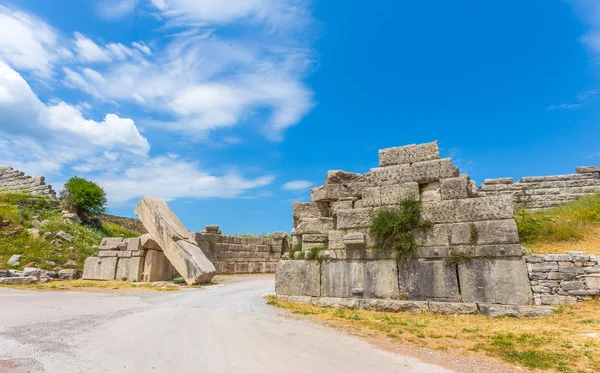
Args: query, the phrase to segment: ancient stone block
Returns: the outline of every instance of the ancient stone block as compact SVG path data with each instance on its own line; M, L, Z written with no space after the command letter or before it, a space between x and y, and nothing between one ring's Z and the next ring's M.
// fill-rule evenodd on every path
M440 155L437 141L418 145L413 144L405 146L383 149L379 150L379 161L380 167L425 161L439 159Z
M410 164L403 164L401 165L391 166L387 167L370 169L372 170L364 176L368 179L371 184L379 186L384 185L400 184L405 182L414 181L410 179Z
M437 302L429 301L428 304L428 310L433 313L440 314L474 314L478 313L478 309L477 304L473 303L447 302Z
M103 238L99 247L100 250L119 250L119 244L123 243L124 238L120 237L118 238Z
M461 176L452 178L444 179L440 180L441 199L444 200L461 199L468 198L468 189L470 180L467 175L461 175Z
M361 182L363 178L363 175L356 173L348 172L340 170L331 170L327 172L326 179L326 184L340 184L357 182Z
M117 265L119 259L116 257L107 257L103 258L95 257L89 257L85 260L84 267L83 279L94 280L115 280Z
M513 178L498 178L494 179L485 179L483 184L491 185L500 184L513 184L514 182Z
M145 259L142 257L133 257L129 258L122 258L118 261L116 274L115 278L118 280L129 281L135 281L137 282L142 281Z
M359 308L359 299L347 298L339 298L321 297L311 299L311 304L315 306L331 308L339 308L354 309Z
M563 281L560 283L560 287L564 290L568 291L573 290L578 290L585 289L585 286L583 282L579 281Z
M435 201L441 201L440 185L439 181L429 182L424 184L420 184L419 187L420 200L424 202Z
M368 228L372 225L373 213L373 209L367 208L362 209L358 209L339 211L337 215L337 229Z
M491 260L482 258L476 258L469 260L461 261L458 265L459 279L462 297L462 301L470 303L485 303L508 304L524 305L529 303L533 300L526 264L522 258L499 258Z
M306 234L302 236L303 243L307 242L326 243L328 240L328 235L326 234Z
M311 202L331 202L347 196L342 191L341 185L335 184L331 184L329 185L325 185L311 189Z
M600 275L588 275L584 277L586 285L590 289L600 290Z
M397 205L408 199L413 200L419 200L419 184L415 182L409 182L404 184L396 185L385 185L380 187L380 205Z
M414 300L434 300L454 302L460 301L457 275L454 267L444 260L404 260L400 266L398 279L400 292L409 299Z
M541 303L545 305L566 304L570 304L575 303L577 302L577 298L573 296L551 295L541 295Z
M277 295L304 296L320 296L320 268L321 264L317 261L283 260L277 264L275 291L276 290Z
M600 166L581 166L576 168L576 172L577 174L592 173L600 173Z
M360 202L360 206L353 206L356 208L373 207L377 207L382 205L381 196L381 189L378 185L377 187L371 187L363 189L361 196L363 198L357 202Z
M103 250L99 251L98 255L100 258L107 257L118 257L121 251L113 250Z
M338 211L343 210L348 210L353 208L354 203L352 199L344 199L346 200L341 200L333 202L331 202L331 213L336 215Z
M363 233L357 232L353 232L355 233L350 233L346 234L343 238L343 242L346 248L352 250L365 249L366 247L365 235Z
M489 304L480 303L478 306L481 313L489 317L538 317L550 314L554 311L554 307L546 306L533 306L511 305Z
M458 209L456 200L448 200L450 201L429 202L423 203L421 211L421 215L422 219L429 221L433 223L445 223L456 222L458 219Z
M485 197L456 200L457 210L457 217L458 221L468 222L477 221L507 219L514 219L514 204L510 196L496 196L492 197Z
M415 301L384 299L361 299L359 302L359 308L370 311L387 312L409 312L420 313L428 311L428 302L424 301Z
M150 234L146 233L140 237L140 243L141 247L145 249L162 251L161 247L158 244L152 237Z
M420 183L425 183L437 181L443 178L450 178L459 176L459 171L452 163L450 158L421 162L411 164L406 181L411 181Z
M344 261L335 260L331 261L323 261L321 272L321 296L328 297L347 298L351 297L362 298L380 298L397 299L399 295L397 277L397 265L395 260L361 261Z
M144 265L142 279L145 282L163 281L167 281L171 279L172 267L164 253L161 251L152 250L148 250L146 255L144 259Z
M328 248L331 250L341 250L345 249L345 245L343 241L343 238L346 233L343 231L335 230L332 230L328 231Z
M413 236L417 244L421 247L441 246L445 246L449 245L448 226L443 224L436 224L431 227L425 228L420 228L413 230Z
M305 203L301 202L294 202L292 205L292 214L294 219L315 218L328 217L328 208L326 204L315 202L309 202Z
M489 244L512 244L519 243L519 236L517 227L514 219L504 219L506 220L484 221L469 223L448 224L448 228L450 233L450 245L456 245L469 244L473 245L478 244L482 245Z
M293 230L293 235L316 234L327 234L330 230L334 229L333 222L333 218L306 218L300 220L297 225Z

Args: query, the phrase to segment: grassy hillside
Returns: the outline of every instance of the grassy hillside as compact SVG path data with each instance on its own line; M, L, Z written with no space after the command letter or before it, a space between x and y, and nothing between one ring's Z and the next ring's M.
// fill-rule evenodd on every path
M522 210L517 213L516 219L522 244L533 249L534 253L563 253L568 250L584 251L588 253L600 255L600 193L586 196L561 206L544 211L532 212Z
M122 227L112 223L104 222L100 228L78 223L65 218L57 205L48 199L19 194L0 194L0 269L13 268L21 268L34 265L46 270L56 270L64 268L83 268L83 264L86 258L95 254L94 245L98 245L103 237L119 236L132 237L139 236L141 233ZM24 254L18 267L9 267L6 263L13 254ZM60 230L70 235L70 239L60 239L55 236ZM39 234L29 233L27 229L37 229Z

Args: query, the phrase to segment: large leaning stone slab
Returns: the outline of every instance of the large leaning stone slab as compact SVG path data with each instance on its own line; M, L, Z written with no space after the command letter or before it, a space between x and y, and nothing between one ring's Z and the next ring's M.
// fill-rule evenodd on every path
M282 295L291 296L320 296L320 263L316 261L290 260L280 260L277 265L275 289L278 296Z
M84 266L83 279L94 280L115 280L116 276L117 265L119 258L115 257L105 257L101 258L95 257L90 257L85 260Z
M524 259L520 257L513 258L492 259L482 258L475 258L468 260L461 261L458 266L459 280L463 302L472 303L489 303L515 305L524 305L532 303L533 297L526 264Z
M185 227L169 207L163 199L147 196L142 198L135 210L136 215L140 218L145 227L160 247L162 248L165 255L178 272L184 279L188 285L206 283L210 282L216 273L215 267L207 258L199 247L192 243L192 235Z
M373 298L398 299L399 295L397 276L397 263L395 259L387 260L362 261L358 260L334 260L322 262L321 279L321 294L323 297L346 298L354 297L357 298Z
M434 300L450 302L460 302L458 283L455 267L451 265L445 260L405 260L399 267L399 286L401 293L411 300Z

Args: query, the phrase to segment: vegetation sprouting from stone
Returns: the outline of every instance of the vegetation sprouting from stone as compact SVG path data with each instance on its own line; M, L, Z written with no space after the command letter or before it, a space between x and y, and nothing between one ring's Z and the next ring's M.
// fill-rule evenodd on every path
M425 228L431 226L431 222L421 219L421 202L414 200L406 200L401 203L399 207L380 210L375 215L371 228L376 250L396 251L398 262L415 256L418 246L413 236L413 231L418 228Z
M445 259L448 264L453 265L458 265L460 262L473 259L471 258L473 257L469 254L464 252L455 251L451 251L447 257Z
M478 243L479 237L479 232L477 227L475 224L471 223L470 228L470 243L475 245L476 244Z
M306 260L316 260L320 259L320 255L319 255L321 251L325 250L325 247L313 247L307 251L304 258Z

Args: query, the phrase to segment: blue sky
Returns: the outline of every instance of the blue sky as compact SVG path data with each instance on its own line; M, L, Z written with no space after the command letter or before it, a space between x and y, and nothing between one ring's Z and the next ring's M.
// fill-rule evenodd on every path
M480 183L486 178L573 173L577 165L600 165L600 3L594 0L466 1L381 1L365 7L357 2L290 0L121 0L93 1L60 0L0 0L0 162L34 175L46 175L48 182L58 187L73 174L96 181L107 190L111 213L133 217L133 207L142 195L164 196L191 231L216 222L227 233L256 233L291 230L291 202L308 200L310 187L322 184L328 169L340 169L362 173L377 165L377 149L439 139L443 157L452 157L462 171Z

